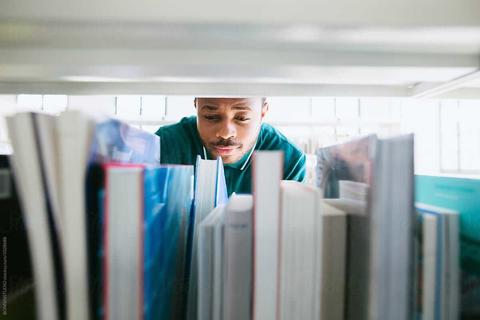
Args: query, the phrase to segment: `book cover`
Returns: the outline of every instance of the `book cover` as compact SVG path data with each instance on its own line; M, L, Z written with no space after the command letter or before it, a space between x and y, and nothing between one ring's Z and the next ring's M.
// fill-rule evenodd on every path
M2 288L0 298L0 315L8 319L31 319L35 317L36 309L34 291L34 284L30 248L28 241L25 223L16 189L12 170L9 163L10 157L6 155L0 155L0 235L1 253L0 264Z
M460 257L461 279L461 297L460 308L462 318L471 319L476 317L480 317L480 217L478 213L480 206L480 181L473 179L433 176L416 175L415 180L416 186L415 201L453 210L459 212L460 232Z

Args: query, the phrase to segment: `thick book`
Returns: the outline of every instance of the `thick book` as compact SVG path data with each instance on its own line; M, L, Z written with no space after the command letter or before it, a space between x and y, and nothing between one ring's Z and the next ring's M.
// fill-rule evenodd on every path
M35 283L35 297L38 319L52 320L65 318L65 297L62 262L62 253L60 248L56 222L48 191L47 174L42 161L41 138L37 131L36 114L28 112L17 114L7 118L7 124L12 143L14 153L11 157L11 166L13 170L16 185L25 222L27 228L28 240L30 246L33 269L33 276Z
M279 257L279 231L281 227L280 216L281 203L280 186L280 180L282 179L283 161L283 153L280 151L263 151L254 153L253 168L253 194L254 202L253 225L253 276L252 281L253 285L252 310L253 320L272 320L277 319L278 309L278 302L280 298L278 285L280 260Z

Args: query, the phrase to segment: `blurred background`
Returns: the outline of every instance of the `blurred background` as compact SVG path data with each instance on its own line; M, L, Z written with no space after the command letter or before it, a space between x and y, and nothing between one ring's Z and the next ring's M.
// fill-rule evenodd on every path
M374 133L382 137L402 133L415 132L415 169L417 174L448 175L470 177L480 177L480 100L441 99L379 98L325 97L268 97L270 108L265 120L277 128L308 154L308 180L314 183L315 150L320 147L348 140L357 136ZM128 95L54 95L21 94L17 95L0 95L0 153L10 153L11 149L4 117L14 112L32 110L55 114L67 109L79 109L87 111L100 112L119 118L134 126L153 133L162 125L174 123L183 117L195 114L194 96Z

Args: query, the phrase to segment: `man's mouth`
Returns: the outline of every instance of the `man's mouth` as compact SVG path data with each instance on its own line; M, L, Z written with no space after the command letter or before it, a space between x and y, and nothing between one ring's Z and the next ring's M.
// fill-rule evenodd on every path
M214 146L214 150L220 155L223 156L232 154L235 150L239 148L239 146L227 146L229 147L223 146Z

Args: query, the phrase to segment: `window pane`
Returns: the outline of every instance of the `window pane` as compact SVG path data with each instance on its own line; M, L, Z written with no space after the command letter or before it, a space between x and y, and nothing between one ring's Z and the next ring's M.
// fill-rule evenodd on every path
M138 121L140 118L140 96L128 95L130 96L117 96L116 109L116 116L121 119L125 121Z
M477 101L461 101L459 107L459 125L460 133L459 131L460 162L460 169L468 171L480 171L480 125L479 121L480 117L480 103Z
M441 101L440 120L440 135L441 143L440 147L441 157L441 169L445 171L456 171L459 169L458 148L458 132L457 128L458 120L458 104L456 100Z
M17 98L17 105L19 109L20 112L20 110L29 111L41 111L43 103L42 99L42 95L41 95L20 94Z
M311 121L310 102L310 98L300 97L273 97L269 98L268 97L269 109L265 118L265 121L274 123L275 122L302 122Z
M85 96L69 96L68 109L74 109L86 111L86 112L101 113L111 116L115 116L115 96L105 96L101 95Z
M331 121L335 121L336 119L335 115L334 98L312 98L312 120L316 120L324 122Z
M46 95L42 98L44 99L43 104L43 110L48 113L53 114L58 114L67 109L68 97L65 95Z
M367 120L386 121L391 119L391 109L390 100L385 98L365 98L360 100L360 114L362 119Z
M359 115L358 99L354 98L336 98L335 100L335 104L336 118L340 120L354 120L358 119Z
M166 120L177 121L186 116L196 115L196 110L194 104L194 98L196 97L190 96L167 96L166 113Z
M160 121L165 119L165 96L155 96L142 96L142 100L141 117L142 121Z

